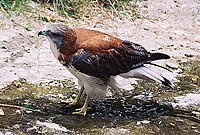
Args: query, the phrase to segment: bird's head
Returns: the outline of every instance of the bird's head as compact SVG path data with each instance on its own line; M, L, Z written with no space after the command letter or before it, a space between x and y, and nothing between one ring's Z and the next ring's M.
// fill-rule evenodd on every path
M75 43L76 39L76 34L72 29L65 25L61 24L51 24L49 25L45 28L46 29L41 30L38 32L38 36L42 35L48 37L49 40L51 41L59 48L67 47L74 43Z

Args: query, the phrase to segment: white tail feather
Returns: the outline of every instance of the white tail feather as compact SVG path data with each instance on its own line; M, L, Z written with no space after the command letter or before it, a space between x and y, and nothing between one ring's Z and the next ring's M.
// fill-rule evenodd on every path
M125 78L132 78L132 77L146 80L151 82L155 82L167 85L165 83L165 82L168 83L170 83L167 79L156 73L148 68L144 66L137 68L130 71L126 73L122 74L119 75ZM167 81L169 82L166 82ZM170 87L170 84L169 85Z

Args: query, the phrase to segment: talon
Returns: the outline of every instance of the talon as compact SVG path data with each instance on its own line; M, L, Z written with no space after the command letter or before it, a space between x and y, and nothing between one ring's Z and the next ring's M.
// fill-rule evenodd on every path
M60 101L68 104L70 105L68 106L73 106L77 105L78 101L76 97L75 99L70 98L66 100L62 100Z
M73 112L72 114L80 115L84 115L85 116L87 111L87 107L83 107L75 110L78 112Z
M79 109L75 109L75 111L81 111L82 108L77 108ZM77 113L75 112L74 112L72 113Z
M74 110L78 111L82 111L84 109L81 108L79 108ZM87 107L87 110L86 111L91 109L91 107Z
M89 97L87 96L84 104L82 108L76 109L77 112L73 112L72 114L83 115L85 116L88 109L89 109L88 105L89 99Z

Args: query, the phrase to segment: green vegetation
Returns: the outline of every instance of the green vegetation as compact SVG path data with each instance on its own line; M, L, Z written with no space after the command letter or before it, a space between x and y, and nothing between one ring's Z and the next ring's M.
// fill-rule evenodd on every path
M70 92L74 93L75 91L74 83L69 80L61 81L54 81L44 84L46 83L40 84L30 84L25 81L27 80L21 79L20 80L16 80L14 81L9 85L2 89L0 89L0 101L7 100L12 100L28 98L39 98L43 97L44 98L49 97L47 96L53 94L56 96L54 97L60 98L58 94L67 96L69 93ZM62 95L61 97L63 98Z
M6 11L8 12L11 11L18 11L22 12L28 10L29 9L28 2L29 4L31 0L0 0L0 4L1 8L2 8Z
M96 15L103 12L106 12L112 15L120 17L127 16L127 15L133 19L134 18L138 17L137 14L136 9L135 2L128 0L67 0L69 1L63 0L55 0L54 2L53 0L53 4L62 14L66 14L68 16L76 18L86 17L90 17L90 15Z
M81 18L89 18L97 15L103 13L111 17L128 18L133 20L139 17L136 6L135 4L136 0L34 0L36 1L28 0L0 0L0 4L2 9L9 13L9 12L18 11L20 12L27 11L28 8L30 13L30 8L33 8L31 3L37 3L38 6L41 5L46 8L52 8L52 10L56 11L61 15L78 19Z

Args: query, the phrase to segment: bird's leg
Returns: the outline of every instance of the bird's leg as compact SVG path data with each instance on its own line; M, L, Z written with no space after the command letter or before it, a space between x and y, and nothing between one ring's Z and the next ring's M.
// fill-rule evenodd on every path
M77 104L79 101L84 89L84 87L82 86L79 91L75 99L71 99L67 101L65 101L63 102L70 104L68 105L73 106L77 105Z
M88 109L88 107L89 99L90 99L88 95L87 96L85 102L82 108L76 109L77 112L73 112L73 114L84 115L85 116Z

